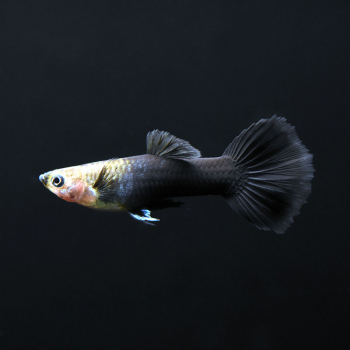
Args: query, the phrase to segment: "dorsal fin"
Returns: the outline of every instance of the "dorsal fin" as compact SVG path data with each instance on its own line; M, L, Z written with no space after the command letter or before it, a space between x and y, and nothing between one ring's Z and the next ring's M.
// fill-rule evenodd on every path
M166 157L173 158L197 158L201 157L201 152L189 144L191 143L176 137L165 131L154 130L148 133L146 142L147 146L147 154L149 154Z

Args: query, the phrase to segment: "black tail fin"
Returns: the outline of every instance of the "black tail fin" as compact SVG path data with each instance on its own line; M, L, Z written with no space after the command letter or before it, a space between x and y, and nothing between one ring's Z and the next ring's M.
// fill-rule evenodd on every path
M236 166L239 172L237 177L242 179L232 187L232 191L224 197L232 208L239 214L247 219L260 229L267 230L272 230L278 233L283 233L293 221L293 217L298 214L301 207L306 200L311 191L311 181L313 174L312 156L307 149L301 142L292 126L287 123L285 118L274 116L269 119L262 119L245 130L228 146L223 155L233 158L237 162Z

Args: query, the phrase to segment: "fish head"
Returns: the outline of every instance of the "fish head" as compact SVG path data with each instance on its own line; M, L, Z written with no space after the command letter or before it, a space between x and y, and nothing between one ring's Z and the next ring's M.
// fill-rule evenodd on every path
M62 199L68 202L73 202L90 207L96 200L96 193L95 191L89 182L85 173L79 169L81 167L71 167L67 168L59 169L47 172L39 176L39 179L45 187Z

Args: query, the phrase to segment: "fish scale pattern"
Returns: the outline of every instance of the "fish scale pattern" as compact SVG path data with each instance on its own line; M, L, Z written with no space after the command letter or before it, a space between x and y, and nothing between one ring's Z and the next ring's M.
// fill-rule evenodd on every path
M145 155L128 158L130 162L133 175L133 179L132 190L128 198L125 199L125 204L128 209L147 207L152 203L168 198L189 196L210 195L224 195L233 191L237 191L243 184L247 180L242 168L238 170L235 166L235 161L228 157L204 158L182 159L175 159L146 154Z

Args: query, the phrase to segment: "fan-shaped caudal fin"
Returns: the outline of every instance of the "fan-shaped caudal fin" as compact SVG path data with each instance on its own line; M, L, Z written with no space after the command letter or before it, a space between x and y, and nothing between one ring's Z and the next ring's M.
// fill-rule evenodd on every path
M286 122L286 118L273 117L269 119L262 119L245 130L228 146L223 155L230 157L236 161L237 165L246 176L241 186L231 186L231 190L224 197L232 208L239 214L247 219L260 229L267 230L272 230L278 233L283 233L293 221L293 217L299 213L301 207L311 192L311 181L313 177L314 169L312 163L313 157L301 142L292 126Z

